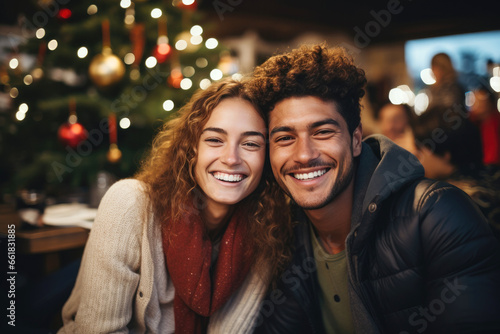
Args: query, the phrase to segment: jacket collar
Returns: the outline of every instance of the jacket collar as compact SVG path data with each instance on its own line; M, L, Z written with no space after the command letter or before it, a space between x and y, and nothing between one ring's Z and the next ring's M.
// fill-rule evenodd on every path
M403 187L424 176L424 170L422 166L414 155L400 147L384 136L380 135L373 135L363 140L362 152L359 158L356 174L352 216L351 221L351 231L346 241L347 251L353 254L358 253L365 244L365 240L370 235L382 204L390 195L397 192ZM357 229L358 231L355 243L352 236Z

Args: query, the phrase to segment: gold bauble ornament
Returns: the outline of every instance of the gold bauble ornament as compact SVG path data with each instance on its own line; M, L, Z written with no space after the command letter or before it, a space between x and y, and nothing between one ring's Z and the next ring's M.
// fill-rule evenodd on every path
M101 54L96 55L92 60L89 69L89 74L90 78L95 85L100 88L107 88L117 83L123 79L126 70L124 65L121 59L112 53L111 48L105 47Z
M107 160L111 163L116 163L121 159L122 155L122 154L117 145L113 143L110 146L109 150L107 153Z

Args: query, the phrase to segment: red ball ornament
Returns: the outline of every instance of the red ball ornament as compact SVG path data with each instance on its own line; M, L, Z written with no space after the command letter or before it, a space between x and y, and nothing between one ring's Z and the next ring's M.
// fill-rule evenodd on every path
M71 9L63 8L57 13L57 17L60 19L65 20L69 19L72 15Z
M161 43L156 46L153 51L153 56L157 59L158 63L163 63L170 57L172 53L172 49L170 45L166 43Z
M63 124L59 127L58 134L59 141L64 145L70 146L72 148L76 148L78 145L80 143L87 139L88 134L85 128L79 123L70 123L68 122Z

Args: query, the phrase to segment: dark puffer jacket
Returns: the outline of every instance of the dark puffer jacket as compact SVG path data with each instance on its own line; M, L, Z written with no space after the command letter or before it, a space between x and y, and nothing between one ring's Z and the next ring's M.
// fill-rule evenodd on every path
M356 333L500 333L500 245L493 236L486 221L466 194L451 185L422 178L423 170L414 157L384 137L374 136L365 140L357 168L351 232L346 241L351 309ZM320 289L315 270L315 263L305 214L300 216L296 230L295 252L292 263L262 305L256 333L324 333L318 297Z

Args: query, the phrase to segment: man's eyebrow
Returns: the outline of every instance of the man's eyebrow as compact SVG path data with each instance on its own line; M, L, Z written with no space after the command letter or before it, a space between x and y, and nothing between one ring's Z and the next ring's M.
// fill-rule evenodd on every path
M339 122L333 119L329 118L327 119L321 120L313 123L309 125L308 126L309 129L312 129L326 124L330 124L335 126L339 128L341 127Z
M242 133L242 136L246 137L251 136L259 136L263 138L265 141L265 135L258 131L247 131ZM209 128L205 128L202 132L203 133L207 131L211 131L226 135L228 134L227 131L221 128L213 127L207 127Z
M340 128L341 126L339 122L333 119L329 118L323 120L317 121L309 125L308 124L308 129L312 129L326 124L330 124ZM269 133L271 138L275 133L280 132L290 132L296 130L292 127L288 126L281 126L271 129L273 130Z
M270 137L272 137L275 133L280 132L290 132L294 130L294 128L289 126L279 126L281 127L277 127L273 128L271 132L270 133Z

